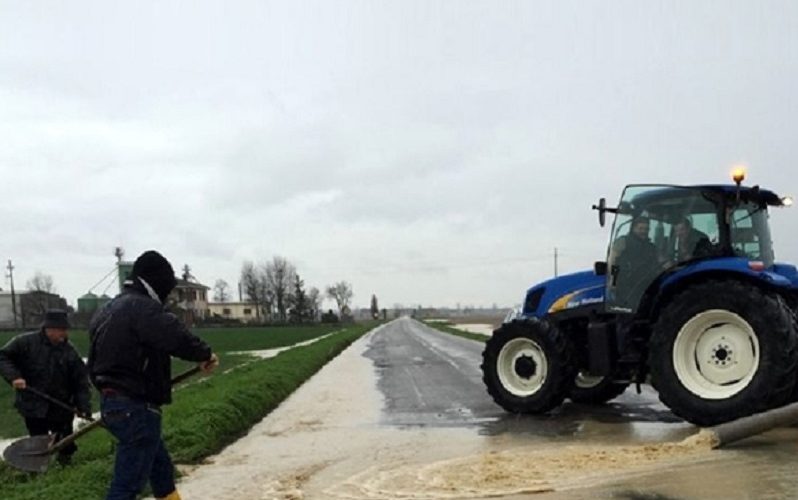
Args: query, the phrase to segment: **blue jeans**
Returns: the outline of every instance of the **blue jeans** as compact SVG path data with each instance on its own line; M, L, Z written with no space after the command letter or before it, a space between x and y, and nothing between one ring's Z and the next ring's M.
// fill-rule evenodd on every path
M161 436L161 415L159 410L142 401L117 395L101 397L101 413L105 426L118 440L113 478L105 500L134 500L149 480L154 497L166 497L175 490L174 475L174 468Z

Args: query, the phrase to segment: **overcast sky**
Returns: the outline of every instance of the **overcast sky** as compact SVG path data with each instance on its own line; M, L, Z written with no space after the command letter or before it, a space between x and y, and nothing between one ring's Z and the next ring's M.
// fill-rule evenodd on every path
M560 272L576 271L604 258L608 236L589 207L601 196L616 200L625 183L724 183L733 164L746 163L750 181L798 196L798 34L797 2L587 2L282 1L73 2L0 2L0 257L14 261L18 289L38 270L48 274L71 304L114 266L113 247L122 246L131 259L150 247L161 251L177 268L188 262L198 279L211 286L217 278L236 284L243 260L264 261L278 254L294 262L307 285L321 288L340 279L353 283L355 306L367 306L373 292L382 305L518 305L527 287L553 273L553 247L560 248ZM777 258L798 262L798 211L776 210L772 217Z

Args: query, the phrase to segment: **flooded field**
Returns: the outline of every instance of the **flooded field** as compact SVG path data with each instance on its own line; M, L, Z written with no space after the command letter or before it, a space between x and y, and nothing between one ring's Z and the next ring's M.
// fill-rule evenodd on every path
M372 332L338 357L246 436L200 466L187 470L179 489L184 498L247 499L349 499L354 500L486 498L658 498L790 498L798 487L797 429L784 428L740 442L729 449L713 450L707 439L693 437L699 429L676 418L660 404L649 387L639 396L632 389L610 404L595 408L568 404L549 417L519 417L506 414L494 405L481 386L479 366L480 343L442 334L408 319L398 320Z
M484 335L487 337L492 335L495 328L497 327L492 324L474 323L457 323L453 326L458 329L472 333L475 333Z

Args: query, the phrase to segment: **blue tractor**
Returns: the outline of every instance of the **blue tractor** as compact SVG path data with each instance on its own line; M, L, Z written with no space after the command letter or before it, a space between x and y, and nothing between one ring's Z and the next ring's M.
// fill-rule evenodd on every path
M656 185L627 185L617 207L609 208L603 198L596 207L602 227L608 212L615 216L606 262L597 262L592 270L554 278L529 288L521 312L496 330L483 351L483 379L492 398L508 412L539 414L558 408L566 398L582 404L602 404L622 394L629 385L649 381L673 413L697 425L713 425L776 407L798 399L798 322L798 273L795 266L775 262L768 220L768 207L788 206L792 202L760 187L742 187L743 175L735 175L735 185L670 186Z

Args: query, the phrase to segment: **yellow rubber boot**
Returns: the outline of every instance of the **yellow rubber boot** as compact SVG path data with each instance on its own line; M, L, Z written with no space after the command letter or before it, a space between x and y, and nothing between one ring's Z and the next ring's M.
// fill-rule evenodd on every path
M156 500L182 500L179 494L176 489L175 491L164 497L160 497Z

